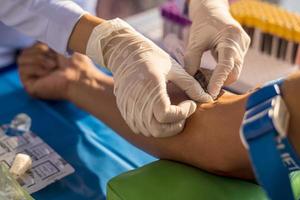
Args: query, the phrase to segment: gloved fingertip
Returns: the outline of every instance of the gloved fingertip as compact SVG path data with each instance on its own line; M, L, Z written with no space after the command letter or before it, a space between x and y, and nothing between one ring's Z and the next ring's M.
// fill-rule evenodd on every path
M221 90L223 85L224 85L224 82L215 80L211 80L207 88L208 93L210 94L213 99L216 99L220 93ZM219 83L222 82L222 84Z
M208 88L208 92L210 95L208 96L212 97L210 98L214 100L218 97L220 90L221 89L217 90L215 89L211 89L209 90Z
M189 100L181 102L178 106L182 107L184 110L188 110L187 115L187 117L191 116L196 110L197 106L195 102Z
M213 101L213 99L211 95L207 93L203 90L202 91L195 93L191 94L187 93L190 98L197 102L204 103L214 102Z
M212 95L214 96L210 96L212 97L213 101L217 99L218 95Z
M202 95L201 98L201 102L206 103L212 103L214 100L214 98L210 95L206 93Z

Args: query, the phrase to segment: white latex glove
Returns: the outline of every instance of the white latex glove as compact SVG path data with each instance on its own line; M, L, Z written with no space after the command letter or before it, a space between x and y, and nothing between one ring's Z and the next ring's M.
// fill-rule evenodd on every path
M242 69L244 57L248 49L250 42L250 38L235 19L231 15L229 11L228 0L190 0L189 12L192 23L187 50L184 58L186 70L192 75L194 75L200 66L202 54L209 49L217 61L217 65L211 78L208 87L208 91L214 99L217 97L223 85L227 85L232 83L238 79Z
M99 64L106 67L113 73L114 81L114 93L116 96L118 107L123 117L131 129L136 133L141 133L146 136L163 137L171 136L180 132L184 127L185 120L196 110L196 104L192 101L185 101L176 106L171 104L167 91L166 86L167 81L171 81L185 91L190 98L196 101L203 102L212 101L211 96L205 93L201 87L192 76L191 76L166 53L149 40L137 32L125 22L119 19L115 19L102 23L94 29L90 37L87 47L87 55Z

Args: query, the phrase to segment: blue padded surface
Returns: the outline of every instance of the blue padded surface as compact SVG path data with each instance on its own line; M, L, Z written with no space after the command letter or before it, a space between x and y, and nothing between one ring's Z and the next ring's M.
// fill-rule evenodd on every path
M105 199L106 185L109 179L121 173L141 166L147 163L152 162L155 158L139 150L128 143L120 137L103 123L72 105L66 102L44 102L30 98L22 88L16 71L5 72L0 74L0 124L7 123L18 113L23 112L31 116L33 124L31 129L60 154L66 160L76 169L75 173L34 194L33 197L39 200L70 200L94 200Z

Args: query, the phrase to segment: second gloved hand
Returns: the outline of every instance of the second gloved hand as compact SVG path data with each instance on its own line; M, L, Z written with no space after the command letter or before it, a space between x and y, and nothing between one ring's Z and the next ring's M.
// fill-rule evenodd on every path
M188 72L192 75L194 75L200 66L201 59L202 55L205 51L210 50L217 61L217 65L212 76L208 86L208 92L213 96L211 97L216 98L224 84L227 85L237 80L241 72L245 55L248 49L250 42L250 38L235 19L230 14L229 9L228 0L190 0L189 13L192 23L187 50L185 56L185 66Z
M180 132L184 127L185 120L196 110L196 104L192 101L187 101L183 102L178 105L172 105L168 96L166 86L167 81L171 81L184 90L191 99L201 102L205 102L212 101L210 95L206 94L194 78L185 72L183 68L166 53L149 40L137 32L125 22L119 19L104 22L95 28L90 37L87 47L87 55L99 64L106 67L112 71L115 83L114 90L117 100L118 107L123 117L132 130L136 133L141 133L146 136L163 137L171 136Z

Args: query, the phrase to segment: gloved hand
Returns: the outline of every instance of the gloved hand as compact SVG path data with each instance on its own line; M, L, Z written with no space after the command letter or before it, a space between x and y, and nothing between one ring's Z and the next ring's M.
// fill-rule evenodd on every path
M90 37L87 47L87 55L99 64L108 68L113 74L115 84L114 93L116 96L118 107L123 117L131 129L136 133L141 133L146 136L163 137L171 136L180 132L184 127L185 120L196 110L196 104L192 101L187 101L183 102L178 105L172 105L168 96L166 86L166 81L171 81L185 91L189 97L196 101L203 102L212 101L210 95L206 94L194 78L184 71L182 67L178 64L166 53L149 40L137 32L125 22L119 19L104 22L95 28Z
M188 44L184 60L185 60L185 67L189 74L194 75L200 66L202 54L209 49L217 61L217 65L211 78L208 87L208 92L215 99L219 93L222 86L232 83L238 79L242 69L244 57L248 49L250 42L250 38L235 19L231 15L229 11L228 0L190 0L189 13L192 23Z

